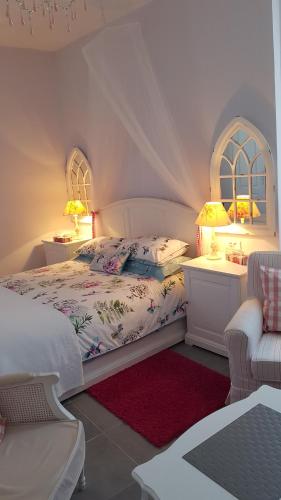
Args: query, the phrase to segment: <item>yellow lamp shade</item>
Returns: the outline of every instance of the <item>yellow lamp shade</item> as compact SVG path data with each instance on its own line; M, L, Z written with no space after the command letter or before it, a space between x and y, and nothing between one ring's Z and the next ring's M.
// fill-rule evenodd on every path
M243 222L248 218L253 217L251 218L256 218L260 216L261 214L255 202L254 201L250 201L250 197L247 195L239 195L238 197L237 195L236 210L236 218ZM228 214L234 221L235 215L235 204L236 203L232 202L230 207L228 210ZM251 204L252 206L252 211L251 208Z
M232 223L222 203L220 202L206 202L203 207L198 216L195 223L199 226L212 227L219 227L229 225Z
M64 215L81 215L86 212L86 210L84 206L80 200L69 200L66 205L64 211Z

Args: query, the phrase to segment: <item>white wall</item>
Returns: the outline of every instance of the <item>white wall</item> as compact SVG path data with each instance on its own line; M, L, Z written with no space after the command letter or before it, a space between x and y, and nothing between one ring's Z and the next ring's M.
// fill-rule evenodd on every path
M60 135L61 125L59 121L57 86L53 54L32 51L0 48L0 107L1 111L0 132L0 225L1 232L0 241L0 275L43 265L45 262L40 238L46 233L56 231L67 225L62 213L66 199L66 190L64 174L65 151Z
M234 116L241 115L258 127L268 140L274 156L276 158L274 81L271 3L262 0L170 0L155 0L121 22L140 21L144 37L161 90L175 124L179 140L182 144L185 157L191 163L195 178L205 199L210 199L209 172L212 149L221 131ZM96 208L118 199L133 196L151 196L162 197L179 201L177 197L149 167L96 87L92 86L86 64L83 59L81 49L92 35L58 53L57 58L62 94L62 109L65 126L65 146L68 151L75 143L82 147L92 163L94 176L94 202ZM245 242L248 249L276 246L276 239L270 239L265 243L259 240Z
M64 174L65 154L75 145L81 146L92 164L94 176L94 203L96 208L116 200L133 196L157 196L178 201L176 194L153 172L139 152L97 88L91 86L87 67L82 57L81 48L92 36L74 44L56 55L25 50L0 49L0 95L1 113L0 136L0 198L1 202L0 221L1 234L0 245L0 275L44 264L41 238L46 233L59 230L68 225L61 215L66 197ZM144 37L161 90L176 127L186 160L191 163L196 181L205 199L209 198L209 166L213 146L222 129L233 116L240 114L255 124L266 137L276 158L272 29L271 3L260 0L153 0L150 4L119 22L140 21ZM277 240L271 239L266 241L248 239L245 243L248 249L273 248Z

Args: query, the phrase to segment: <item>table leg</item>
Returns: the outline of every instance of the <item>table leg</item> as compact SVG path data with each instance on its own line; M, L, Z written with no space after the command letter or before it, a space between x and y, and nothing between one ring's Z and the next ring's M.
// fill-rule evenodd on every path
M145 492L142 488L141 493L141 500L149 500L149 497L147 492Z

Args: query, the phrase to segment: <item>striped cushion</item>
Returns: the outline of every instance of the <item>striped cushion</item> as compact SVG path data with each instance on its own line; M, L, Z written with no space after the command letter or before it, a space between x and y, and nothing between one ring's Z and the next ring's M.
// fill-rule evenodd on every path
M254 379L258 380L262 382L281 382L281 337L280 333L271 332L265 335L262 335L261 339L257 348L253 355L251 362L251 368Z
M0 414L0 443L1 443L4 437L6 424L6 419L2 417L1 416Z
M265 332L281 332L281 269L274 268L265 266L260 266L261 274L261 279L264 297L263 312L264 323L263 327Z

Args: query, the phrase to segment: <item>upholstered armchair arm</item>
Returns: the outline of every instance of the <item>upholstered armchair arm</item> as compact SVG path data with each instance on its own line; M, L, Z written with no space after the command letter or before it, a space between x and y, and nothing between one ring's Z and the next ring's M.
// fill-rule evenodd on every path
M238 379L252 378L251 367L251 361L253 354L257 347L263 332L263 315L262 306L258 298L250 298L244 302L225 329L225 342L229 356L230 369L232 382L238 381Z
M8 423L16 424L17 423L31 423L47 421L66 420L72 420L75 418L60 404L55 391L55 385L59 379L59 375L55 373L43 374L24 373L2 376L0 378L0 412L1 416L6 417Z

